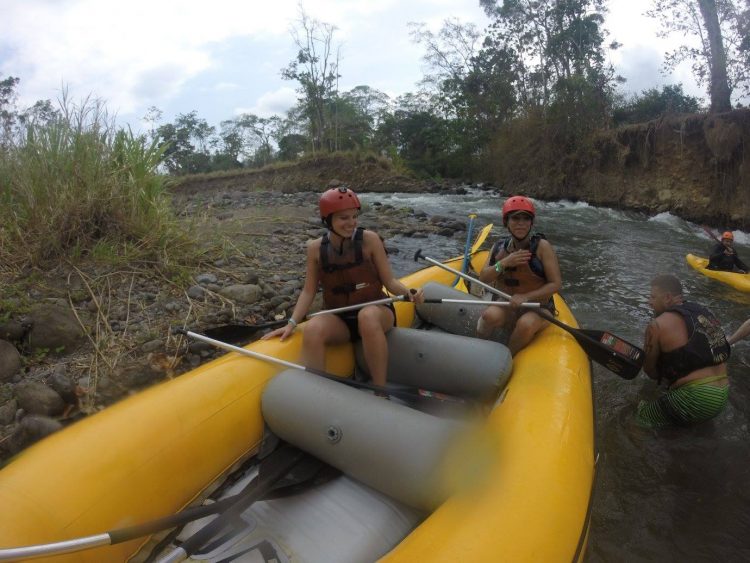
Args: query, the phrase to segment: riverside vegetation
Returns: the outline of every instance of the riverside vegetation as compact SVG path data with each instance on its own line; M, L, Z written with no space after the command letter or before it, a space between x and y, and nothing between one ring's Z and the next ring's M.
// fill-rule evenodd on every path
M372 188L383 191L460 190L460 186L418 182L394 170L388 161L374 156L352 154L308 162L310 169L285 183L243 181L219 182L218 177L185 179L180 186L156 172L163 154L157 145L126 131L114 129L103 107L95 103L72 108L44 125L27 124L24 134L0 153L0 460L6 460L35 441L138 390L181 373L216 355L215 351L170 334L172 325L198 329L229 322L261 322L287 316L301 288L305 241L322 233L317 215L317 196L336 177L356 183L364 171ZM395 233L419 237L427 233L463 237L465 225L449 219L375 203L377 214L363 210L362 226L377 227L392 252L399 252L388 240Z

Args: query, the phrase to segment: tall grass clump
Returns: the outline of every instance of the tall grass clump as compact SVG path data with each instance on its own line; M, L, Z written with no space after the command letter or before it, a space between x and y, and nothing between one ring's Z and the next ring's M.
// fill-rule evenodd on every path
M176 241L183 240L173 216L165 190L164 178L156 172L164 150L128 130L116 129L102 102L88 99L73 105L64 95L59 102L60 109L51 117L41 120L29 120L20 123L14 135L0 147L0 259L10 263L41 265L50 261L91 255L105 247L115 257L164 261Z

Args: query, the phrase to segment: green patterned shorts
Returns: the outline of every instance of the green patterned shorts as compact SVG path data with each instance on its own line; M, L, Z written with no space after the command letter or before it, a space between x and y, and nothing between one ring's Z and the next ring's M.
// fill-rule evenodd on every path
M723 411L728 401L729 386L716 386L711 383L727 378L726 374L692 381L674 389L668 391L656 400L651 402L641 401L637 408L636 419L639 425L651 428L657 428L673 425L683 426L701 422L713 418Z

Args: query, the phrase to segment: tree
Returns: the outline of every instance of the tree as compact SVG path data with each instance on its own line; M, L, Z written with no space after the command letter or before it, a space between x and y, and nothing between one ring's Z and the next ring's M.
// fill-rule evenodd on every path
M709 88L711 104L711 110L718 112L731 110L731 91L728 83L726 63L726 56L715 0L697 0L708 37L709 56L708 61L710 72L710 82Z
M684 43L665 55L664 69L669 72L684 61L689 61L696 81L707 88L711 102L710 110L714 112L731 110L731 95L737 88L747 94L750 81L750 69L748 65L748 52L742 47L748 44L747 12L738 8L736 0L654 0L652 8L645 14L661 22L660 38L675 35L693 39L693 43Z
M18 117L20 124L49 124L61 116L61 112L53 107L51 100L47 99L45 100L38 100L34 105L20 113Z
M300 17L297 28L292 28L291 33L298 51L296 58L280 73L285 80L296 80L299 84L298 92L301 96L299 101L304 110L304 116L308 121L313 153L325 147L330 149L335 148L336 137L335 125L326 109L327 102L335 96L339 76L339 54L337 48L334 56L333 37L336 28L332 25L312 19L300 8ZM326 140L333 141L333 146L326 147Z
M163 116L163 112L159 108L155 106L150 106L147 110L146 114L144 115L143 120L148 123L150 127L149 131L150 137L153 140L156 136L156 126L161 120Z
M162 145L167 145L164 150L165 164L170 173L177 174L187 174L211 171L211 157L210 148L215 142L214 136L215 128L211 126L203 119L199 119L195 110L187 114L179 114L174 124L166 124L158 127L156 131Z
M423 45L426 51L423 58L430 70L422 83L435 91L435 100L444 117L451 119L450 138L451 148L446 147L447 153L462 160L464 171L471 170L473 158L478 156L502 123L512 115L516 105L515 85L517 74L514 69L516 57L504 45L495 43L490 36L480 41L481 35L473 24L461 24L456 18L445 21L437 35L426 29L424 25L411 24L413 40Z
M0 81L0 147L3 147L10 142L17 114L15 108L16 88L20 80L20 78L10 76Z
M518 56L517 70L520 80L519 89L521 98L527 108L541 107L544 112L549 105L553 94L560 94L570 89L555 86L561 81L582 84L580 76L589 81L592 86L606 88L611 78L605 68L603 50L604 33L602 26L606 9L606 0L504 0L480 0L480 4L491 19L490 34L497 45L503 45Z
M639 123L659 118L668 113L694 113L700 111L700 103L697 98L684 94L682 84L663 86L661 92L655 88L645 90L639 95L635 95L629 101L621 100L615 107L613 111L613 119L616 125L628 123Z
M463 163L458 150L460 146L454 122L438 114L435 110L435 103L423 92L415 94L408 93L396 99L394 112L387 115L376 132L375 141L376 146L400 158L414 171L425 176L458 177L463 171Z

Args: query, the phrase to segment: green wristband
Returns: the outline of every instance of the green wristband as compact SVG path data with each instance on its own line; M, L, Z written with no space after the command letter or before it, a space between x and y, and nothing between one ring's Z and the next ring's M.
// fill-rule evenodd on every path
M497 273L500 274L504 271L504 268L500 261L497 261L494 268Z

